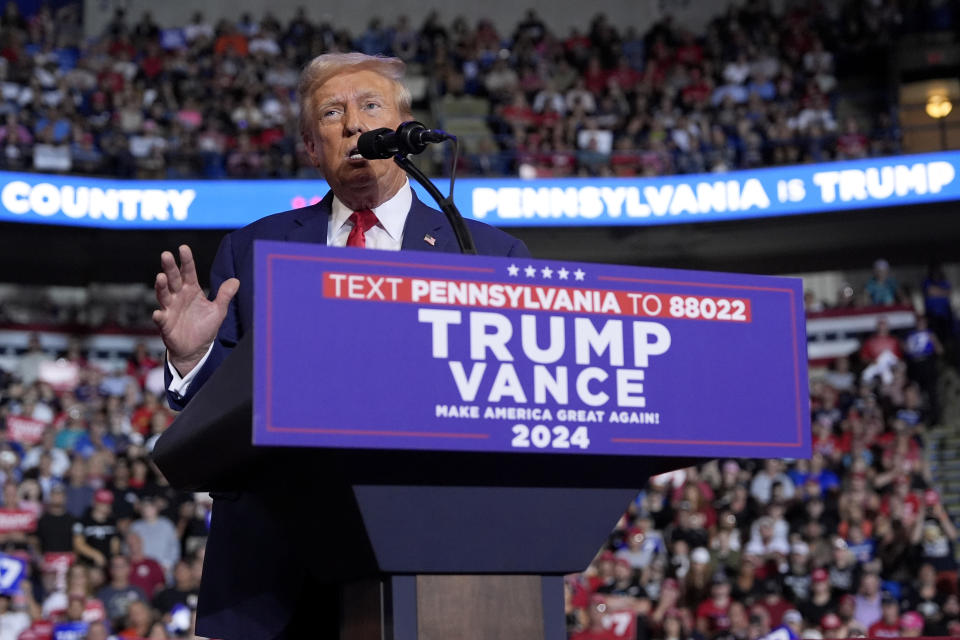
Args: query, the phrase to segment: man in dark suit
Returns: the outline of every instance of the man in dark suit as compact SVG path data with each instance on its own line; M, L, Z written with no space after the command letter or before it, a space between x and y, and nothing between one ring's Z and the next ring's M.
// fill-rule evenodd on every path
M332 189L323 200L312 207L271 215L224 237L214 261L210 281L211 300L202 293L189 246L179 247L180 266L170 252L163 252L155 286L159 308L152 314L167 348L167 386L170 405L181 410L253 324L253 242L256 238L382 249L459 252L458 244L444 215L420 202L410 187L405 173L391 160L367 161L356 150L360 133L382 127L395 128L411 118L409 93L400 82L405 67L401 60L353 53L321 55L305 67L299 84L301 132L309 156ZM317 579L294 554L331 541L306 538L303 531L315 531L323 522L302 523L304 505L294 490L289 496L268 495L254 490L215 500L199 600L197 632L226 640L307 637L327 637L309 616L325 593L316 587ZM530 254L522 242L490 226L467 220L480 254L524 257ZM337 327L335 322L317 323L334 339L349 328ZM324 507L336 511L335 500Z

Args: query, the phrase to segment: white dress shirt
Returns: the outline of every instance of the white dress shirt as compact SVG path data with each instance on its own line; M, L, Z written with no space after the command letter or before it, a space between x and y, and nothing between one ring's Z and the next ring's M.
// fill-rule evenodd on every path
M365 232L366 248L400 251L402 243L403 231L413 198L408 180L403 185L394 196L373 210L378 219L378 224ZM346 246L348 236L354 225L349 219L353 211L334 196L327 231L327 245L342 247ZM213 343L201 360L187 375L181 376L167 357L167 366L173 376L168 391L183 395L212 352Z

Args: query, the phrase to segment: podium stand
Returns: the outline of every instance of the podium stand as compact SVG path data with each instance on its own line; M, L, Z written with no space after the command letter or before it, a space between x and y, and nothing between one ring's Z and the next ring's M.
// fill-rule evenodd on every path
M252 406L252 335L246 335L158 441L152 457L171 484L179 489L212 491L216 499L230 499L235 492L270 487L282 492L294 475L300 483L305 468L325 470L306 493L325 496L324 501L339 510L340 529L336 548L317 549L316 578L335 583L341 588L341 640L424 640L439 639L565 640L562 575L584 570L648 476L697 462L694 458L562 457L446 452L397 452L378 450L326 450L256 447L249 441ZM338 561L345 556L352 559L347 566Z
M305 540L314 539L309 570L314 580L340 590L340 640L565 640L563 576L586 568L626 508L650 476L714 457L762 457L779 450L794 457L809 454L809 414L799 375L805 371L802 336L795 331L801 287L775 288L765 280L740 287L759 291L748 308L763 309L764 320L793 323L794 333L783 340L769 338L757 327L716 329L724 332L723 349L741 339L746 358L782 353L792 378L775 391L795 405L783 406L772 398L773 421L753 399L743 400L757 407L759 425L737 425L736 438L714 442L717 433L709 425L690 435L673 432L649 445L654 455L643 455L646 440L597 443L599 454L417 449L391 446L373 438L369 447L345 446L334 448L255 446L251 440L251 420L263 422L264 405L255 406L253 331L246 334L158 441L152 457L173 487L211 491L217 501L247 490L288 495L292 488L314 502L315 511L336 514L336 527L315 517L304 520ZM281 318L304 325L292 328L258 316L257 335L268 328L282 338L304 335L319 312L292 290ZM274 243L266 248L282 250L282 259L308 254L321 263L297 262L298 270L336 259L325 248ZM257 280L258 310L280 304L269 285ZM677 413L689 409L689 401L680 395L657 401ZM352 259L350 269L370 262L370 269L399 268L396 257L391 263ZM673 330L675 346L688 341L689 322ZM386 372L384 380L410 385L401 372ZM757 388L772 384L773 368L752 384ZM605 455L613 447L631 447L630 455ZM442 392L426 385L420 392L431 400ZM304 306L303 318L292 318L289 309ZM501 259L477 258L475 264L500 264ZM738 407L710 407L719 416ZM342 250L335 256L374 256ZM442 260L462 264L466 259L456 255ZM299 372L284 388L302 383ZM424 269L422 253L413 268ZM651 381L651 395L663 392ZM591 434L618 426L598 426ZM710 283L711 288L741 286ZM404 363L414 369L427 364ZM687 375L682 362L675 369ZM696 286L686 281L675 286Z

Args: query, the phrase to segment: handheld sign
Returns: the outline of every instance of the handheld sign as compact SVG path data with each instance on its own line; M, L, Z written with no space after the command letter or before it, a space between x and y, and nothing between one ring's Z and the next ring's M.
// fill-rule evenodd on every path
M20 584L26 572L26 563L21 559L5 554L0 554L0 594L11 595L18 593Z
M620 455L802 457L810 455L810 437L802 283L797 279L420 252L389 252L258 241L255 248L255 307L254 443L259 445Z

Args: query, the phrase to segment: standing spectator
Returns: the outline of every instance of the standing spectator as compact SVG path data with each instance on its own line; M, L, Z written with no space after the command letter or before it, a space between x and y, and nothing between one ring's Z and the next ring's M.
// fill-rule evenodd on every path
M44 514L38 520L36 535L39 548L42 553L53 553L74 552L73 537L75 519L66 509L66 494L63 486L57 485L51 489Z
M883 259L877 259L873 266L873 275L866 285L865 290L869 304L883 306L890 306L903 301L896 279L890 273L889 263Z
M926 506L926 514L916 519L911 541L920 548L922 561L933 566L938 575L938 580L944 579L952 584L956 584L957 576L957 565L954 549L954 542L957 538L957 530L941 502L937 501L935 504Z
M26 385L32 385L39 378L39 371L42 364L52 362L53 358L44 351L38 334L34 333L29 336L27 348L26 352L20 356L17 367L16 373L21 382Z
M105 568L109 557L118 554L120 550L120 542L117 525L112 513L113 494L109 490L101 489L95 493L93 504L86 514L74 525L74 551L81 559L101 568Z
M164 569L165 573L169 574L180 557L180 544L176 529L171 521L164 516L159 515L158 507L153 497L144 497L140 502L140 510L141 518L132 523L130 530L139 535L143 542L143 551L146 556L155 559Z
M88 465L85 459L76 457L70 465L68 473L68 482L65 488L66 502L66 509L73 517L78 518L83 516L93 503L95 491L91 485L88 475Z
M906 353L909 377L917 382L928 395L931 413L934 421L939 421L938 376L937 358L945 353L943 347L938 337L928 326L927 317L923 315L917 315L915 328L909 332L904 341L904 349Z
M925 313L931 328L936 334L942 343L951 345L954 334L954 323L951 299L951 285L939 263L934 262L929 265L927 274L922 283Z

